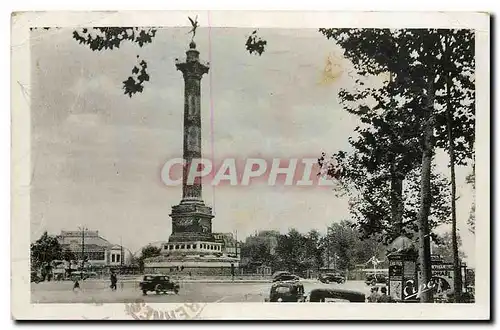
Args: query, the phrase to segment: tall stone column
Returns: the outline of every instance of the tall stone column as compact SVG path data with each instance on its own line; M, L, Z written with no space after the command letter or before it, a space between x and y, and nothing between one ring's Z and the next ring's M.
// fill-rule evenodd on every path
M173 207L171 216L173 229L169 241L173 242L192 241L198 240L213 241L211 221L213 217L211 209L205 205L202 199L202 184L200 178L196 178L193 184L189 184L188 179L189 172L193 159L201 159L201 153L201 81L203 74L208 73L209 69L208 65L200 63L199 58L199 52L196 48L196 44L192 41L189 46L190 48L186 53L186 60L183 62L176 60L176 66L178 70L182 72L185 84L184 95L184 116L183 145L183 155L186 165L183 172L183 190L181 203Z
M196 48L196 43L190 42L190 48L186 53L186 61L181 63L177 62L175 67L183 73L185 83L184 104L184 138L183 157L187 165L184 169L183 180L183 201L196 200L202 200L202 189L201 180L196 179L194 185L187 185L187 178L190 165L193 159L201 159L201 115L200 110L201 88L201 79L203 75L209 71L209 67L199 62L199 52Z

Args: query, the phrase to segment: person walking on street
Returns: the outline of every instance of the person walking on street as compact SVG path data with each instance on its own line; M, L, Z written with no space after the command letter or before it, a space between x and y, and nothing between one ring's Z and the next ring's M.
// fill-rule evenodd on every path
M389 303L394 302L391 296L387 295L387 287L382 287L381 290L381 294L379 298L378 297L378 302L383 303Z
M117 277L114 271L111 271L111 274L110 279L111 283L110 288L114 291L116 290L117 286L116 287L117 281Z
M371 293L369 297L368 295L368 299L367 297L368 302L372 302L373 303L378 302L378 300L380 297L380 295L378 291L379 288L377 286L373 286L371 289Z
M80 285L78 279L75 279L73 287L73 291L78 290L76 289L80 290Z

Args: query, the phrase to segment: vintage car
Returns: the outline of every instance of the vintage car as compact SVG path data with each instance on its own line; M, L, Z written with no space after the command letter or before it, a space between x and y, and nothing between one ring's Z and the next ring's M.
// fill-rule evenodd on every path
M294 281L298 281L301 279L296 275L292 274L289 272L281 271L283 272L278 272L272 275L272 282Z
M144 275L143 279L139 284L140 288L145 296L149 291L153 291L157 294L169 292L169 291L178 294L179 290L179 284L175 283L176 282L171 281L169 277L164 275L158 274L153 274L149 275Z
M304 287L300 282L295 281L276 282L271 286L269 298L265 298L267 302L299 302L303 301L305 292Z
M327 274L323 274L319 275L318 280L323 283L333 283L331 282L338 283L343 283L346 281L345 277L338 273L325 273Z
M274 279L283 275L290 275L291 273L287 271L278 271L274 273L273 272L272 278Z
M366 279L365 281L366 285L370 285L383 284L388 285L388 278L386 275L382 274L369 274Z
M364 293L356 291L351 290L339 289L313 289L307 296L303 301L310 302L347 302L358 303L365 302L366 298Z

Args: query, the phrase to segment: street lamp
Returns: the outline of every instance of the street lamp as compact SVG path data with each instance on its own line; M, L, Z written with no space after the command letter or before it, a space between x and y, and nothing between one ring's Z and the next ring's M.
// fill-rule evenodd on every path
M82 244L82 252L81 271L81 277L82 281L84 277L84 271L85 253L85 231L89 230L85 227L78 227L81 232Z

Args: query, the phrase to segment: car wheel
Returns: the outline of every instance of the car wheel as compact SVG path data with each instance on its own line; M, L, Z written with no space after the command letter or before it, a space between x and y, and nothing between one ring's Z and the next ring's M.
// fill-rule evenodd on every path
M177 294L178 294L179 290L179 288L174 288L174 293Z
M155 288L156 294L159 294L164 291L163 287L159 284L157 284Z
M143 295L147 295L147 291L145 290L141 291L143 292Z

